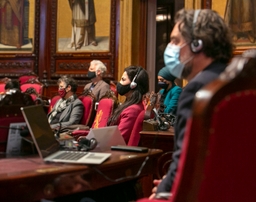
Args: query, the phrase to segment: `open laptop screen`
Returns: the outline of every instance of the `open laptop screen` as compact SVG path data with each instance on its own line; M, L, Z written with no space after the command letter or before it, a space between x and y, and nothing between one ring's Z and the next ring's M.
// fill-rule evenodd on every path
M30 132L34 142L36 146L40 156L43 158L59 150L60 146L59 143L54 136L54 134L50 126L48 121L47 116L43 108L43 106L39 105L32 105L34 106L22 107L21 110L24 117Z

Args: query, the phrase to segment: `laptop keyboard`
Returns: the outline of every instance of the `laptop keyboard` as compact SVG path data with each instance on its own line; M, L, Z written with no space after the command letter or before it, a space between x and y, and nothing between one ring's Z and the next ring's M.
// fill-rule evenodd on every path
M77 160L86 155L87 153L88 152L84 152L70 151L65 151L59 155L55 157L54 158L54 159L58 159L71 160Z

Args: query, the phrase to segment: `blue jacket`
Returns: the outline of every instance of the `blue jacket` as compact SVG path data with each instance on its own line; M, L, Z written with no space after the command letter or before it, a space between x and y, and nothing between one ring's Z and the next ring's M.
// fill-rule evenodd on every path
M164 103L162 103L166 106L164 110L164 113L168 113L169 114L171 113L175 115L176 114L177 104L178 106L178 101L181 91L182 93L182 88L174 84L173 85L168 91L166 91L163 89L160 90L159 93L164 96L165 96Z

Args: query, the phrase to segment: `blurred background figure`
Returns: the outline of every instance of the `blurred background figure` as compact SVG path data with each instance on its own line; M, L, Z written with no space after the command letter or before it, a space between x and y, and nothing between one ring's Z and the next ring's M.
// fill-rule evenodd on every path
M163 113L167 114L171 114L175 115L176 113L178 102L179 97L181 92L182 92L182 88L176 85L174 81L175 81L176 77L173 76L166 67L163 67L158 73L158 86L160 87L160 91L159 92L161 96L160 101L160 107L158 111L159 114L163 114Z
M90 66L88 72L88 77L91 81L91 82L85 85L84 90L91 90L93 94L96 98L96 102L98 102L106 93L110 88L109 84L108 84L104 81L103 80L103 76L104 74L107 70L106 66L100 61L98 60L93 60L92 62L91 60Z

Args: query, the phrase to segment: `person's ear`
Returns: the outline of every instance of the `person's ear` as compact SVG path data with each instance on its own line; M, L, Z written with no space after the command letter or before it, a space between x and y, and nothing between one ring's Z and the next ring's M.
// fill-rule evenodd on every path
M70 91L71 90L71 86L69 84L66 88L66 90Z
M96 70L96 76L100 76L101 75L101 71L100 70Z

